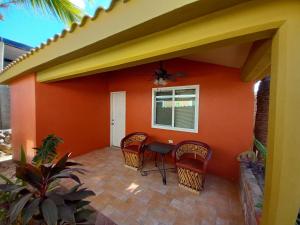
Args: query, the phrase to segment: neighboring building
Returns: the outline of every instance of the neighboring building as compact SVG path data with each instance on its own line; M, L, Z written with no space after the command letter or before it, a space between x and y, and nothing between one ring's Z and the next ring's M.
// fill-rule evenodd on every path
M10 63L23 54L29 51L30 51L31 47L5 38L0 37L0 71ZM9 87L6 85L0 85L0 129L10 129L10 100Z
M111 8L106 12L99 8L93 18L85 17L81 24L73 24L70 29L62 32L7 66L0 76L0 83L9 84L11 88L13 143L15 159L19 156L18 147L23 145L28 156L32 157L36 153L32 149L48 134L55 133L64 139L64 149L59 149L60 154L70 151L76 156L112 145L118 146L122 137L131 132L142 131L148 133L153 139L164 142L172 141L176 143L187 139L204 141L210 145L214 152L208 168L208 172L234 180L238 180L239 166L235 156L250 148L253 141L254 100L253 83L270 75L271 81L268 125L268 152L266 162L266 175L262 216L260 225L291 225L295 223L300 204L300 181L299 177L300 165L300 87L300 1L286 0L163 0L131 0L129 1L113 1ZM176 80L154 76L155 71L161 72L160 61L164 62L165 69L171 73L184 72L187 76L178 76ZM202 197L211 197L207 191ZM159 82L166 87L156 86Z

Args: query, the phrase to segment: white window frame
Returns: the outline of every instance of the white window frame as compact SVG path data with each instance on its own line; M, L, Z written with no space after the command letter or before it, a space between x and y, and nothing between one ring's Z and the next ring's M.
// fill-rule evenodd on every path
M152 112L151 127L154 128L169 130L179 131L195 133L198 133L198 128L199 108L199 96L200 86L198 85L191 85L187 86L180 86L166 87L152 88ZM174 127L174 110L175 90L181 90L184 89L195 89L195 112L194 129L182 128ZM166 90L171 90L173 91L172 96L172 126L155 124L156 112L155 96L155 92L160 91L168 91Z

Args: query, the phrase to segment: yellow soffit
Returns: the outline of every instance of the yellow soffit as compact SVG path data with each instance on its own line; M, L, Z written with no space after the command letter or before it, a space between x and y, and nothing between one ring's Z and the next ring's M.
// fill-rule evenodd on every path
M299 14L300 1L264 1L258 0L245 3L203 16L155 33L107 48L101 51L96 51L91 54L79 57L37 72L37 80L40 82L50 82L67 79L115 70L170 58L178 57L208 48L253 41L264 39L272 38L277 29L290 20L294 20L294 15ZM268 73L270 64L270 41L256 48L252 53L243 68L244 81L252 81L257 79L257 74L262 75Z
M163 0L112 0L110 7L106 10L100 7L96 11L93 17L84 16L80 24L74 23L69 29L65 29L59 34L55 35L44 43L19 57L4 68L0 75L0 83L6 83L18 76L27 73L36 72L67 61L73 59L113 46L117 44L150 34L173 26L184 22L240 3L250 1L247 0ZM126 3L126 7L123 7L124 3Z

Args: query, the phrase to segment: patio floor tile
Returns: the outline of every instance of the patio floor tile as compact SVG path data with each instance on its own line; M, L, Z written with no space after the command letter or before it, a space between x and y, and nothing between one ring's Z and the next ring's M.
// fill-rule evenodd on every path
M193 225L244 225L243 216L238 194L238 189L237 185L222 178L211 175L207 177L205 190L199 195L190 192L179 187L178 186L176 173L170 171L167 175L167 185L163 186L160 174L155 172L151 173L147 176L141 176L139 172L124 167L123 158L121 151L115 148L104 148L106 149L97 150L75 158L75 160L83 164L88 171L87 174L80 177L86 186L95 192L96 196L90 198L92 206L120 225L182 225L186 224ZM152 161L146 161L146 167L151 168L154 166Z

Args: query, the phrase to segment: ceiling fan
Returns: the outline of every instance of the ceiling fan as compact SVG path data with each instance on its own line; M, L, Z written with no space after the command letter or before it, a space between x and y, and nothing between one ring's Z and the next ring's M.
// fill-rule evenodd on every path
M160 66L159 68L155 70L154 75L154 84L156 85L163 86L167 85L168 81L176 81L176 77L178 77L185 76L186 74L182 72L177 72L173 74L168 73L168 72L163 66L163 62L160 62Z

